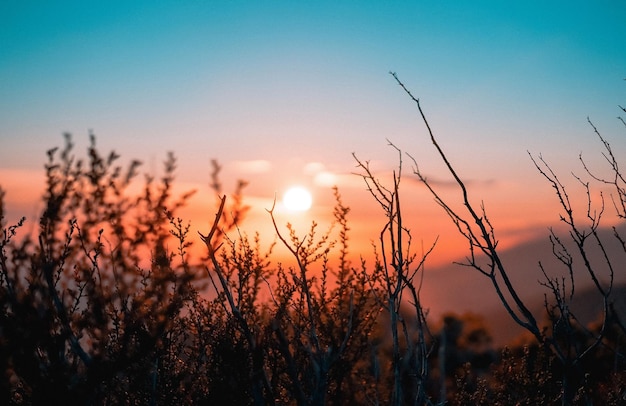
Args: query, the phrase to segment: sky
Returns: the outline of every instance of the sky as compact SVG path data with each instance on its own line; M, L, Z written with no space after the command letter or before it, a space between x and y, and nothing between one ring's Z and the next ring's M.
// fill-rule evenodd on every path
M623 126L616 118L626 101L626 2L616 0L503 2L499 1L326 1L306 2L260 1L160 1L109 2L3 0L0 4L0 184L6 191L9 216L35 216L46 150L63 144L63 132L72 133L79 151L88 145L88 134L93 131L102 150L117 150L126 160L141 159L145 171L158 175L168 150L178 156L178 183L181 189L199 189L188 214L202 229L212 218L208 188L211 158L222 163L224 185L233 185L239 177L251 181L245 195L252 206L249 227L271 231L266 210L292 184L300 184L313 191L313 208L305 214L281 213L280 225L290 221L305 230L310 219L329 219L332 213L332 185L337 185L351 211L354 244L376 238L385 219L357 174L353 154L370 164L381 180L388 182L399 157L388 141L412 155L428 178L456 197L414 104L388 73L395 73L419 100L440 143L469 186L474 202L484 201L504 243L517 244L558 221L554 196L531 163L528 153L541 154L565 178L579 169L578 156L582 151L591 162L602 163L601 147L586 119L590 118L619 154L626 152ZM448 261L458 242L449 221L411 174L411 161L404 155L403 195L407 198L405 207L416 237L428 245L437 237L441 238L434 262Z

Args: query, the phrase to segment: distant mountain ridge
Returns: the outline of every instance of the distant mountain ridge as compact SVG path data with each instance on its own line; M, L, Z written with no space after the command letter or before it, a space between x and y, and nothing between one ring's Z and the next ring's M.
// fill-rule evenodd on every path
M526 331L515 323L502 307L491 312L482 314L491 329L492 336L496 345L504 345L519 337L519 336ZM570 309L583 324L588 325L600 319L603 310L601 298L596 290L592 288L587 288L576 293L573 300L570 304ZM626 283L613 288L610 300L613 304L614 308L622 320L626 320ZM541 323L545 320L545 308L543 302L538 301L533 303L530 309L537 318L537 321Z
M447 312L463 313L468 311L482 315L488 324L496 345L501 345L520 335L524 330L516 324L506 312L489 279L471 268L452 263L448 265L426 270L422 298L424 306L430 310L431 317L435 319ZM539 322L545 314L544 303L546 293L551 300L551 292L539 283L545 280L539 266L540 260L551 278L564 278L568 288L570 283L566 268L556 260L546 231L543 236L537 237L500 252L501 258L518 293ZM586 323L596 320L601 310L601 297L592 285L590 278L572 243L567 242L567 248L574 258L574 283L575 293L571 308L577 316ZM614 285L611 297L617 310L626 317L626 254L620 243L613 235L613 230L608 227L599 231L614 270ZM609 278L609 269L602 253L594 242L590 241L587 253L592 264L596 264L597 276L604 286L608 286ZM626 224L617 228L622 235L626 235ZM568 238L566 231L562 234L565 242ZM461 258L458 262L464 262Z

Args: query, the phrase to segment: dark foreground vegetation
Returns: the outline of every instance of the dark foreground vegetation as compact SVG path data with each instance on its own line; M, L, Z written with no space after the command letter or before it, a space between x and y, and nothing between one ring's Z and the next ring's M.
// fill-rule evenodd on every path
M277 240L292 252L294 267L272 262L272 249L261 250L260 235L246 236L237 227L247 212L242 197L243 181L228 199L221 191L217 163L211 184L216 196L211 226L199 236L190 234L190 225L177 214L191 194L171 196L176 160L169 155L162 179L146 178L142 193L129 193L129 186L136 181L139 162L120 168L117 154L101 155L92 136L86 158L76 158L69 135L64 148L50 150L45 168L47 182L43 197L45 206L36 231L30 234L25 220L7 225L1 200L0 279L0 404L159 404L264 405L268 404L335 405L449 404L453 405L622 404L626 403L626 332L623 317L613 306L613 280L624 271L624 260L607 254L601 264L592 263L589 251L606 245L599 233L602 215L613 209L621 219L626 218L626 186L610 146L598 132L612 177L600 177L583 166L588 179L578 178L590 210L576 214L560 179L539 156L532 161L554 190L563 210L557 215L570 232L548 236L561 269L544 269L545 310L535 315L518 295L499 256L494 230L482 206L476 209L464 185L436 141L422 113L428 133L460 190L461 205L447 202L417 169L413 169L470 244L466 266L490 281L506 312L529 333L526 339L505 348L493 348L488 328L474 315L448 315L442 320L427 320L427 305L420 301L421 273L429 252L413 254L410 231L404 226L399 195L403 153L397 170L387 185L374 176L367 163L356 159L365 183L380 206L384 226L373 254L349 253L349 210L335 188L334 230L321 234L314 223L308 231L289 229L286 236L276 226ZM572 310L576 266L582 266L603 310L594 324L582 324ZM593 184L613 186L612 204L592 199ZM190 261L188 251L192 243L206 245L205 258ZM625 240L616 227L612 235L626 251ZM372 264L353 258L376 257Z

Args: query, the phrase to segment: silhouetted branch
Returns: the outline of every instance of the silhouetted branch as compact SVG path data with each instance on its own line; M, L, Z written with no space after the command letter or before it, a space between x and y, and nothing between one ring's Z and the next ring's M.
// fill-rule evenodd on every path
M541 340L541 333L535 318L519 296L511 281L496 249L497 245L492 228L486 215L484 207L481 205L482 216L478 214L469 200L467 189L438 143L433 133L419 102L398 78L395 73L390 73L396 81L415 103L426 127L431 141L449 172L454 179L462 194L462 201L468 213L469 217L477 227L476 231L466 220L446 203L434 189L420 171L414 158L415 168L414 172L435 198L438 204L443 207L459 231L468 241L471 256L468 260L468 265L479 271L490 279L501 302L511 317L519 324ZM489 271L485 270L477 263L474 250L476 246L490 261ZM521 315L514 311L512 305L504 294L504 290L509 294ZM498 277L502 279L505 286L501 286Z

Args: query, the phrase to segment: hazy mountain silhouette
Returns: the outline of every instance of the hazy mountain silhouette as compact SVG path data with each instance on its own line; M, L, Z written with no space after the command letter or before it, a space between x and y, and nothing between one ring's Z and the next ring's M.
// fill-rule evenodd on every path
M471 312L483 315L497 344L503 344L525 331L516 325L505 311L489 279L472 268L451 263L445 266L427 269L424 280L423 300L434 320L445 312ZM539 283L545 280L538 264L540 260L551 279L565 277L567 286L571 286L566 268L554 257L547 229L542 235L500 252L501 258L518 293L538 320L542 320L544 313L544 295L551 299L551 292ZM567 240L569 237L567 231L559 233L573 257L575 298L571 306L580 319L589 322L595 320L601 310L601 296L593 289L591 280L574 245ZM626 314L626 254L618 240L614 237L612 229L601 229L600 234L614 269L614 289L612 297L622 314ZM590 260L597 270L598 279L604 284L608 284L610 272L603 255L594 241L589 240L586 252ZM626 226L619 226L618 231L626 235ZM457 262L465 262L461 258Z

